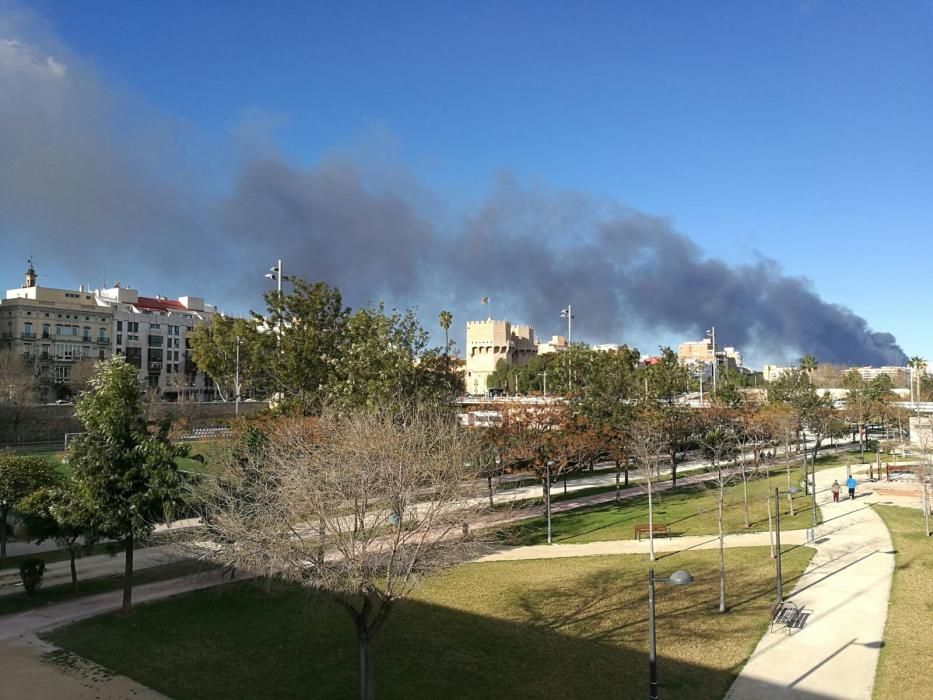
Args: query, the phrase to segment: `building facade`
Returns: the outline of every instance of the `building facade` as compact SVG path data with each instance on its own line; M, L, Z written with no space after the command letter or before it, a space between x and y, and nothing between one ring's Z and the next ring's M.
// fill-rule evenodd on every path
M216 309L201 298L186 296L174 299L140 296L137 290L123 287L96 290L95 299L101 307L110 309L113 317L113 353L124 355L126 361L138 368L140 380L153 389L157 389L166 400L209 400L215 397L212 385L197 369L191 357L190 334L197 325L210 321Z
M182 297L176 300L140 296L136 290L118 287L95 290L69 290L38 286L36 271L30 262L22 288L8 290L0 305L0 346L27 361L37 379L42 401L60 398L69 394L76 369L83 360L103 360L119 353L139 369L140 380L156 390L167 400L189 399L206 400L214 397L213 384L197 370L191 358L189 334L196 325L209 321L216 309L197 297Z
M678 349L678 360L681 365L689 366L694 365L712 365L715 359L721 367L739 368L744 364L741 352L734 347L730 346L716 348L715 357L714 356L712 341L708 339L697 341L692 341L679 344Z
M71 383L73 370L83 361L108 359L112 353L112 339L113 315L110 309L99 307L93 293L82 288L76 291L37 286L38 275L30 262L22 287L8 290L0 304L0 345L17 357L21 357L33 371L42 400L61 398L66 392L60 390Z
M470 394L484 394L488 392L487 379L495 371L497 363L502 360L511 365L522 365L537 354L533 327L529 325L512 325L510 321L489 319L481 321L467 321L466 340L466 358L465 377L466 391Z

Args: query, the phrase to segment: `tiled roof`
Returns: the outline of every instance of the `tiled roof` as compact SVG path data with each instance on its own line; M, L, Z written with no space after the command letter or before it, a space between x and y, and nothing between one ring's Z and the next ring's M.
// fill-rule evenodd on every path
M179 310L183 311L187 308L180 302L176 300L154 298L139 296L136 304L133 304L139 308L154 310L165 311Z

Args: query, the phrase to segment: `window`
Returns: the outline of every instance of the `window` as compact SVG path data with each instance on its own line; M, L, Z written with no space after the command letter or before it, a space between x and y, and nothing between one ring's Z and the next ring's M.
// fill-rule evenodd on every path
M83 329L83 336L85 340L89 340L91 331L90 327L85 326Z
M127 322L127 332L132 333L138 333L139 329L139 322Z
M42 325L42 334L43 338L49 338L50 334L50 324L46 323Z
M121 334L117 334L116 339L116 344L118 345L122 345L123 339L122 341L122 336Z
M161 328L160 324L152 323L154 324L150 324L150 329L153 330L160 330Z
M24 335L28 336L32 336L32 323L30 322L25 322L24 325Z
M116 325L116 329L119 333L123 330L123 321L121 320L117 320Z
M99 328L99 332L98 337L101 340L106 340L106 329L104 328Z

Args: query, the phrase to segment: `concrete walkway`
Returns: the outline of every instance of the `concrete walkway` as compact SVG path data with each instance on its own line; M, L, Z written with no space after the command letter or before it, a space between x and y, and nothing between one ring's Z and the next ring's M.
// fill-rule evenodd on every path
M125 567L125 554L119 551L115 556L103 555L87 556L77 559L76 564L79 581L122 574ZM179 547L172 544L139 549L134 552L134 572L178 561L184 558L191 558ZM42 586L47 587L71 582L70 562L66 560L47 564ZM22 592L21 581L18 569L5 569L0 572L0 596Z
M508 561L576 557L602 555L637 554L648 554L648 539L638 540L619 540L572 544L537 545L518 547L503 547L476 560L477 562ZM719 548L718 537L714 535L682 536L670 538L654 538L655 553L713 549ZM769 547L770 543L768 532L728 534L724 539L724 546L728 548L743 547ZM806 530L791 530L781 532L782 545L798 545L806 543Z
M766 633L727 695L727 700L767 700L773 698L817 698L853 700L870 700L879 656L894 568L893 549L889 531L870 505L878 500L871 491L871 484L861 478L855 501L847 500L844 484L847 470L841 468L817 472L818 499L825 521L816 531L816 555L788 598L811 613L804 628L789 635L784 632ZM843 486L843 501L834 505L828 487L836 478Z
M72 654L63 651L39 639L36 634L41 630L66 624L78 620L118 610L122 603L122 591L113 591L0 618L0 657L3 661L3 673L0 682L0 697L21 700L46 700L50 698L113 700L136 698L143 700L166 700L163 695L123 676L116 675ZM146 585L134 589L134 605L228 582L215 571Z

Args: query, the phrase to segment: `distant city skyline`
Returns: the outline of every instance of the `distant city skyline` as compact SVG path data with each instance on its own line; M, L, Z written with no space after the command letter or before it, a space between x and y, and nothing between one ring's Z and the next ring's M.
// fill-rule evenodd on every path
M149 3L40 1L32 6L0 1L0 91L13 98L0 103L0 278L17 287L28 256L34 255L45 286L107 286L120 279L152 294L201 293L233 313L260 308L266 269L282 256L288 273L335 284L353 306L381 299L394 306L417 306L424 326L440 339L436 313L450 308L461 349L465 321L484 318L478 299L491 295L496 316L533 324L543 338L564 331L559 309L574 305L574 339L651 348L697 338L712 324L754 364L789 361L807 351L835 360L894 357L889 338L864 332L893 333L906 355L933 355L933 332L918 321L931 301L923 249L933 212L925 187L933 175L930 4L885 5L593 4L584 11L555 3L465 6L280 3L275 12L249 5L164 7Z

